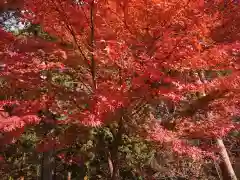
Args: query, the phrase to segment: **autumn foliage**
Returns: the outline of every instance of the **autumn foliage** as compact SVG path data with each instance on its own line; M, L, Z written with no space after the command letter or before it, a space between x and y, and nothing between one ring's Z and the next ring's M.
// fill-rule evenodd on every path
M89 128L118 124L118 132L125 131L133 132L157 145L170 145L173 150L181 154L187 154L196 158L209 154L210 149L199 146L195 147L189 144L189 140L198 139L212 139L218 137L223 137L231 131L239 128L239 124L231 119L239 114L239 86L240 80L239 73L240 37L239 30L240 6L229 1L177 0L85 0L81 1L65 0L25 0L22 9L22 20L37 24L54 40L48 41L36 36L31 37L17 36L0 29L1 85L1 115L0 130L4 133L11 135L10 141L2 137L1 141L8 144L13 139L21 135L28 126L43 121L57 124L76 124L81 127L85 126ZM163 103L171 104L172 110L168 118L160 120L149 110L149 106ZM44 142L52 144L44 146L48 149L55 147L61 148L69 143L61 136L58 141L50 136ZM45 115L40 116L39 112L46 110L63 117L54 121ZM206 96L189 99L189 95L198 93ZM56 74L67 79L67 83L55 78ZM225 75L219 76L218 71L224 71Z

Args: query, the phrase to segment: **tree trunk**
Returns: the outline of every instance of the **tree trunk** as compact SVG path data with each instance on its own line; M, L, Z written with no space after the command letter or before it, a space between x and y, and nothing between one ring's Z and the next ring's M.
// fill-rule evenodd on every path
M67 180L71 180L71 175L73 174L69 171L68 170L67 179Z
M217 141L217 144L220 150L220 154L225 165L225 167L229 175L230 179L228 177L229 180L231 179L232 180L237 180L237 178L233 168L230 160L226 149L222 139L219 138L215 141Z
M122 136L124 131L124 127L123 123L124 119L123 114L125 112L122 112L122 116L118 124L118 130L111 148L111 153L113 169L112 173L111 180L118 180L119 178L119 154L118 150L120 145L121 145L122 141Z
M108 164L111 177L113 176L113 162L112 161L110 151L108 154Z
M53 151L51 150L47 152L45 152L43 153L42 160L42 168L41 166L42 171L41 180L53 180L52 172L53 168L52 164L53 162Z

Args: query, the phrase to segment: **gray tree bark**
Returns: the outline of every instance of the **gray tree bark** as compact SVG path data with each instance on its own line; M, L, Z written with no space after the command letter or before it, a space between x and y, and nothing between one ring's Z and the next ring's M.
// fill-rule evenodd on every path
M228 173L231 179L232 180L237 180L237 177L234 170L232 165L228 154L223 141L223 140L219 138L217 139L216 140L217 144L220 150L220 154L224 163Z

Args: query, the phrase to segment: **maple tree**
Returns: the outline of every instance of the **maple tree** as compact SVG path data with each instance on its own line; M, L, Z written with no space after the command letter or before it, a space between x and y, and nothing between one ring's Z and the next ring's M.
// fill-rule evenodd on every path
M201 148L190 145L187 140L198 139L211 139L223 137L233 130L239 128L239 124L233 121L231 117L239 115L239 77L238 64L240 47L239 40L239 6L229 1L199 1L155 0L148 1L140 0L97 0L76 1L68 0L25 0L22 9L22 21L28 21L41 27L54 41L48 41L35 36L31 37L17 37L0 29L1 64L1 106L3 113L1 117L1 131L5 133L5 137L0 140L5 144L12 142L23 133L25 128L31 124L37 124L42 121L49 122L59 126L72 124L90 128L101 126L110 126L115 140L111 144L109 158L114 167L110 168L112 179L116 179L118 175L118 149L122 142L123 134L127 132L132 132L158 145L171 145L172 149L180 154L186 154L196 158L210 155L214 151L204 148L204 143ZM76 136L69 129L56 138L54 133L44 137L37 147L38 151L48 151L54 148L62 148L71 144ZM159 120L149 106L158 105L164 103L171 112L168 117ZM202 93L204 97L199 97L194 100L186 98L193 93ZM229 71L223 77L216 74L220 71ZM55 115L56 119L49 117L48 111ZM210 71L209 77L205 74Z

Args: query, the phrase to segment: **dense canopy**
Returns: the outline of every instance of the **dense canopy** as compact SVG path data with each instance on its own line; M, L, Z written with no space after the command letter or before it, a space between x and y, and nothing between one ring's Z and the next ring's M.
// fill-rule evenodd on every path
M3 135L0 139L2 150L9 144L14 144L27 132L31 131L36 132L39 136L34 145L37 152L45 152L60 151L65 148L70 148L81 139L88 137L90 132L103 128L109 128L112 138L107 147L110 157L109 173L112 179L119 179L118 173L120 165L119 157L120 147L124 141L124 135L138 138L154 147L157 151L161 151L162 147L169 148L179 156L186 155L194 159L214 158L219 150L209 142L213 140L218 140L240 129L239 117L240 77L239 67L240 53L240 6L237 2L216 0L212 1L196 0L65 0L23 0L18 4L13 1L0 2L0 12L6 13L10 11L18 12L13 16L20 22L25 25L23 29L16 32L9 32L3 24L0 33L1 80L0 101L1 114L0 129ZM47 123L46 131L37 129ZM54 130L47 132L47 127ZM74 158L79 156L73 153Z

